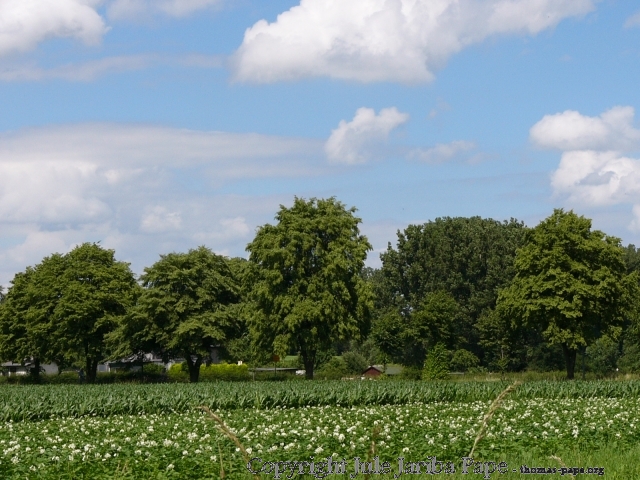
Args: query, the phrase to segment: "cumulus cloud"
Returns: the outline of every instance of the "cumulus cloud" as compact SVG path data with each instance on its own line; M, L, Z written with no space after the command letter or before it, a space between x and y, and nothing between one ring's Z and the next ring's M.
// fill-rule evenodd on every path
M325 145L325 151L328 158L331 162L351 165L364 163L373 158L378 147L387 140L390 133L409 119L409 115L398 111L395 107L382 109L377 115L373 109L364 107L357 110L353 119L349 123L342 119L337 128L333 130Z
M634 108L618 106L611 109L596 117L585 116L576 111L568 110L562 113L546 116L532 127L530 131L530 137L539 147L563 150L618 150L627 151L640 144L640 130L633 127L634 113Z
M475 148L476 146L474 142L460 140L444 144L438 144L432 148L424 149L414 149L409 154L409 158L426 162L427 163L435 164L445 162L454 158L462 153L466 152Z
M633 211L637 217L640 212L640 159L635 158L629 154L640 149L640 130L634 127L634 109L630 107L615 107L596 117L588 117L574 111L567 111L558 114L546 116L530 129L530 140L541 147L561 150L562 154L559 166L551 175L551 184L556 195L566 197L570 203L586 206L606 206L620 204L634 204ZM640 226L640 217L632 222L631 229Z
M3 0L0 4L0 56L15 52L27 51L33 48L40 42L48 38L59 37L69 37L78 39L87 44L97 44L108 29L95 9L101 0Z
M243 254L254 226L270 220L280 204L291 200L283 196L254 194L242 196L221 192L219 188L240 180L273 177L312 176L327 169L321 141L260 135L188 130L149 125L80 124L22 130L0 134L0 284L7 284L14 273L56 251L66 251L82 241L102 241L103 245L117 250L120 258L133 262L136 272L156 260L158 254L206 244L215 250Z
M109 17L115 19L138 19L142 16L153 14L162 14L174 17L185 17L199 10L220 6L223 0L114 0L108 7L107 12Z
M322 76L366 82L379 81L393 81L411 83L433 80L433 71L442 66L449 57L468 46L482 41L491 36L511 34L534 35L543 30L553 27L565 18L585 15L594 9L595 0L309 0L301 0L299 5L279 15L274 23L261 20L248 29L234 59L235 78L240 81L267 82Z
M626 29L627 28L640 27L640 11L639 11L627 19L624 25Z

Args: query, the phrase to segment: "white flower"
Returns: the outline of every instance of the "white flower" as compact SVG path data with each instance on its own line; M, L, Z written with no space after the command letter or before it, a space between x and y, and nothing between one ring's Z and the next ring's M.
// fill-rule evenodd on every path
M174 465L173 464L169 464L166 468L168 470L172 470L174 469Z

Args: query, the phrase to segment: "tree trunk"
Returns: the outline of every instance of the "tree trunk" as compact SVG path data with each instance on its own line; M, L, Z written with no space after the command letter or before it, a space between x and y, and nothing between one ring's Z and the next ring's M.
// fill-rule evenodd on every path
M313 379L315 361L316 359L316 349L301 349L300 353L302 357L305 370L305 377L308 381Z
M86 382L90 384L95 383L97 376L97 372L98 360L90 357L87 357L85 362Z
M196 356L196 360L195 363L190 355L185 355L186 360L189 372L190 383L197 383L199 379L200 367L202 363L202 357L199 355Z
M38 357L34 357L33 362L34 362L33 367L30 372L33 378L35 383L39 383L40 381L40 360Z
M575 367L577 352L577 350L571 349L565 344L563 344L563 352L564 354L567 373L567 380L573 380L574 378Z

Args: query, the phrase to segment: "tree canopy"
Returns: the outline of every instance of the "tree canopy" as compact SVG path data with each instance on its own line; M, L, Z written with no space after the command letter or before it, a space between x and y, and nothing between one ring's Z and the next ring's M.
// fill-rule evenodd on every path
M348 209L334 198L305 200L296 197L292 208L282 206L276 216L277 225L267 224L259 228L255 238L247 247L251 261L256 265L252 296L256 307L251 324L255 340L264 348L276 353L285 353L290 348L295 348L302 356L307 378L312 378L317 351L329 348L333 341L358 337L368 329L372 299L369 287L360 275L368 251L372 249L366 237L360 234L358 226L361 221L355 214L355 208Z
M105 338L114 329L133 301L136 288L135 279L127 263L116 261L114 251L104 249L99 244L84 243L65 255L55 254L46 258L39 264L16 275L0 311L0 347L3 357L21 361L31 356L35 363L34 369L37 376L40 361L55 361L60 366L76 361L83 361L88 383L95 380L98 362L107 357Z
M446 340L448 348L469 348L479 355L477 323L484 311L495 307L498 290L510 282L514 274L513 263L517 249L522 243L526 229L523 223L515 220L500 222L492 219L451 217L444 217L419 225L410 225L402 232L398 231L398 241L395 249L390 245L381 256L382 263L381 276L371 275L377 296L378 305L382 308L397 308L408 319L425 308L426 304L437 299L444 306L442 293L448 294L458 305L458 309L451 309L451 318L438 320L441 330L455 328L455 337Z
M121 342L126 341L126 351L152 351L160 353L166 358L183 357L187 363L191 382L198 382L200 366L210 358L212 347L221 347L238 329L238 322L232 306L238 302L240 290L226 258L214 253L204 246L183 253L172 253L162 256L153 266L145 268L141 279L143 290L136 305L121 326L116 337Z
M633 304L633 298L637 291L637 274L628 274L619 238L608 236L597 230L591 230L591 220L557 208L552 215L528 232L524 246L518 251L515 262L515 276L513 282L499 294L498 311L502 317L536 328L550 344L562 345L568 378L574 378L575 362L578 349L585 347L603 334L607 334L611 338L618 338L624 321Z

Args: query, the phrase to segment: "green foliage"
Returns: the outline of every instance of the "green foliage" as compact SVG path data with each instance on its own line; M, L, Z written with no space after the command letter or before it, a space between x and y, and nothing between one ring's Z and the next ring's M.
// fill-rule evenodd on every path
M25 420L32 421L63 417L107 417L113 415L167 414L193 412L200 405L222 410L297 408L308 406L334 406L407 405L415 403L428 403L493 401L508 384L504 382L419 382L403 380L382 382L356 381L287 382L287 389L277 382L205 382L196 384L182 383L87 385L28 385L18 388L8 385L0 387L0 421L4 422ZM596 397L636 400L640 397L640 381L599 380L580 382L537 381L523 384L509 396L509 400L538 399L583 399L587 402Z
M141 278L144 289L136 305L111 340L115 343L119 342L124 346L120 353L144 351L161 352L165 358L185 357L188 368L190 382L197 382L201 366L209 355L211 347L223 344L241 330L233 305L239 301L239 286L230 269L228 260L205 247L200 247L185 253L172 253L162 256L152 267L147 267Z
M354 215L355 209L348 209L334 198L305 200L296 197L291 208L282 206L276 216L278 223L274 225L267 224L259 228L255 238L247 247L251 262L255 264L252 298L255 308L251 324L254 340L263 350L272 352L284 346L299 352L303 359L307 377L312 379L318 351L329 349L334 342L358 337L368 329L372 297L369 285L360 276L367 253L372 247L358 229L360 219Z
M359 353L352 351L348 351L343 354L342 357L346 366L348 374L361 374L370 364L368 363L366 358Z
M348 367L345 361L340 357L333 357L318 370L315 378L327 380L338 380L349 375Z
M427 355L427 356L422 373L422 379L427 380L444 380L449 378L449 354L442 343L436 343L430 350Z
M543 337L551 344L559 344L563 348L568 378L574 378L575 361L578 349L590 344L601 334L617 339L626 315L631 309L638 282L636 274L627 275L620 240L591 229L591 221L574 213L556 209L553 214L528 233L526 243L518 252L515 264L516 275L511 285L500 292L497 309L502 317L542 332Z
M78 361L82 363L89 383L95 381L98 362L109 354L105 341L134 301L137 290L135 279L127 263L116 261L114 251L104 249L98 244L84 243L65 255L56 254L46 258L39 264L16 275L0 309L0 354L4 359L20 361L27 357L33 357L37 367L40 362L54 361L61 367Z
M394 309L389 309L380 313L374 321L370 337L373 341L375 345L382 353L387 358L391 360L403 361L405 357L406 344L405 339L406 321L398 311Z
M465 372L471 369L479 366L479 359L471 352L467 350L463 349L457 349L452 355L450 363L450 367L452 371L459 372Z
M618 367L622 373L635 373L640 372L640 340L635 329L629 329L624 336L622 346L622 354L618 361Z
M406 380L421 380L423 372L423 368L416 366L410 365L404 367L400 375L401 379Z
M533 345L526 350L526 361L527 369L531 371L545 372L560 371L566 368L563 357L563 351L561 346L557 344L549 344L544 341L539 342L533 342Z
M372 335L369 335L363 342L354 341L350 342L349 350L360 355L364 358L367 365L380 364L385 363L385 357L377 346Z
M605 334L586 349L586 354L588 361L588 366L590 370L600 375L607 375L616 371L618 359L620 356L620 346L618 341L615 341Z
M441 340L454 342L449 348L475 348L477 340L475 325L482 312L495 306L498 290L510 282L514 274L513 263L517 249L521 246L526 230L523 223L514 220L503 222L478 217L464 218L445 217L420 225L410 225L402 232L398 231L398 241L395 249L390 246L381 256L383 264L381 273L382 279L376 278L374 282L380 306L398 309L405 314L422 307L429 294L437 292L446 292L454 299L459 308L451 319L456 334L454 338Z
M460 327L460 320L461 316L459 306L449 293L442 291L437 291L428 294L422 303L412 313L402 313L395 309L388 309L380 314L374 321L371 337L376 346L391 360L398 362L406 366L412 366L420 368L424 365L427 350L438 342L450 347L459 343L457 337Z
M209 381L240 381L247 380L250 378L247 364L238 365L236 364L226 364L213 364L206 366L201 366L201 371L200 376L202 380Z
M248 364L236 365L238 364L227 364L224 363L220 364L200 365L199 381L241 381L250 379ZM176 382L187 382L189 379L189 368L186 362L173 364L167 372L168 380Z

